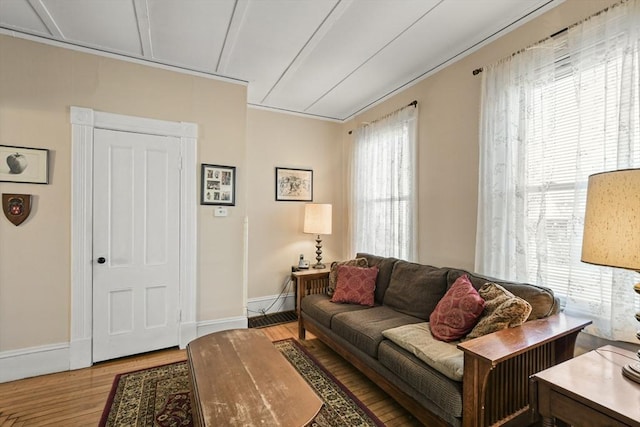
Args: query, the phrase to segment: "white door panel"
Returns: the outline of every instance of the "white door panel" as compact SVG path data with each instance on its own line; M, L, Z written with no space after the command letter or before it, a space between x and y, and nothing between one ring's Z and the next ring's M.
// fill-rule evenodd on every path
M180 147L178 138L96 129L94 133L94 197L93 297L94 303L93 362L178 345L179 262L179 212L180 188L179 165Z

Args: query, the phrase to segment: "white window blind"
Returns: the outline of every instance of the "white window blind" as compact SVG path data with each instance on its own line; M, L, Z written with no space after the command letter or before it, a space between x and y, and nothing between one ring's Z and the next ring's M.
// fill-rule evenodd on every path
M351 200L352 224L351 246L354 252L360 252L409 260L414 260L416 251L416 165L416 146L417 106L411 105L356 130L353 153Z
M639 62L640 2L632 0L614 7L572 27L568 31L488 68L483 83L480 189L476 269L487 274L549 286L566 304L567 311L591 317L595 322L590 331L605 338L636 341L634 312L640 308L639 299L631 289L638 276L625 270L589 265L580 261L587 182L588 176L594 173L640 166L640 66Z
M618 151L628 149L630 153L619 153L633 165L640 165L640 120L636 120L631 130L635 143L620 148L618 142L618 129L621 116L632 113L619 102L620 90L610 90L618 86L619 72L623 65L623 58L614 56L605 62L592 64L575 75L566 71L571 68L571 58L567 53L565 33L553 42L560 58L554 64L556 77L533 90L531 124L526 151L527 219L527 263L531 268L530 280L548 284L563 298L569 294L570 282L579 283L580 296L586 304L598 303L604 296L606 304L610 304L611 293L603 294L600 289L602 280L612 282L613 271L579 263L569 272L566 266L572 262L571 245L582 241L582 223L586 200L587 178L591 174L618 168ZM638 81L634 81L634 92L638 93ZM545 263L547 268L541 268L541 263Z

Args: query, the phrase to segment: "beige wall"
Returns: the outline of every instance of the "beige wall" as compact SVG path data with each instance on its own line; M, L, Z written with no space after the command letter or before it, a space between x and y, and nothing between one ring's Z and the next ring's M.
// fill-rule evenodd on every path
M259 109L250 108L248 112L247 149L248 190L248 209L250 236L249 245L249 299L278 294L292 266L296 264L300 254L304 254L305 258L315 263L315 236L302 233L304 202L275 201L275 167L281 167L313 170L314 182L314 203L333 203L333 233L329 236L323 236L323 261L342 259L342 239L343 229L341 216L343 183L340 152L341 142L341 124L333 122L276 113Z
M568 0L555 9L343 124L246 108L246 86L191 76L0 35L0 144L47 148L51 150L51 181L49 185L0 183L0 192L32 193L35 201L32 216L18 228L0 217L0 352L69 341L70 280L70 142L69 107L74 105L98 110L175 121L193 122L199 124L198 161L238 167L238 202L226 218L213 218L213 207L199 207L198 236L198 321L245 315L242 298L244 239L244 221L247 217L249 233L248 297L255 298L277 294L286 274L301 252L312 261L315 251L313 237L302 233L303 202L274 202L274 168L278 166L314 169L314 201L334 203L334 234L324 237L325 260L347 258L344 196L344 147L350 138L347 132L363 121L371 121L415 99L419 101L419 261L431 264L474 268L478 173L478 130L481 76L472 76L471 70L494 62L612 4L614 0Z
M195 122L199 125L198 154L199 162L238 166L238 188L245 188L246 136L246 86L187 75L0 35L0 144L44 148L50 149L50 183L46 185L0 183L0 193L33 193L34 207L29 220L17 227L0 217L0 351L68 342L70 334L70 272L71 140L69 112L70 106L80 106L108 112L173 121ZM245 198L240 196L226 219L213 221L213 207L199 207L198 236L198 320L245 315L242 293L243 223L246 212Z
M416 99L419 104L419 262L441 266L452 266L474 269L479 162L478 151L481 75L473 76L472 71L477 68L491 64L603 9L617 1L613 0L568 0L555 8L452 65L438 72L362 114L345 124L345 130L355 128L359 123L372 121ZM349 136L345 133L345 144L349 142Z

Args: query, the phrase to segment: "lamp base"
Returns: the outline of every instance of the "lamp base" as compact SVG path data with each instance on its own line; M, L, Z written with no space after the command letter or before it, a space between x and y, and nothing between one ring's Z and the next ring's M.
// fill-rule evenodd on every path
M631 380L640 384L640 362L634 362L623 366L622 371L623 376ZM640 295L640 283L636 283L634 286L634 291ZM640 312L637 312L635 315L636 320L640 322ZM636 338L640 341L640 330L638 330L636 334ZM640 350L638 350L636 354L640 360Z
M622 374L627 378L635 382L640 383L640 363L636 362L635 363L631 363L624 366L623 366L622 370Z
M312 267L315 269L322 269L326 268L326 265L321 262L322 258L322 243L321 245L322 240L320 239L320 235L317 235L316 242L316 257L317 263Z

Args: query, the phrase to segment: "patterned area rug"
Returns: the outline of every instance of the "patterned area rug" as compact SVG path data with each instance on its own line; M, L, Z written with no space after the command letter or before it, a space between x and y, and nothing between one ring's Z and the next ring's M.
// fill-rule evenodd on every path
M184 361L116 376L113 386L102 416L100 427L150 426L165 427L192 427L187 361ZM273 343L306 380L325 403L311 425L317 427L368 426L385 426L382 422L376 417L305 349L292 338Z

